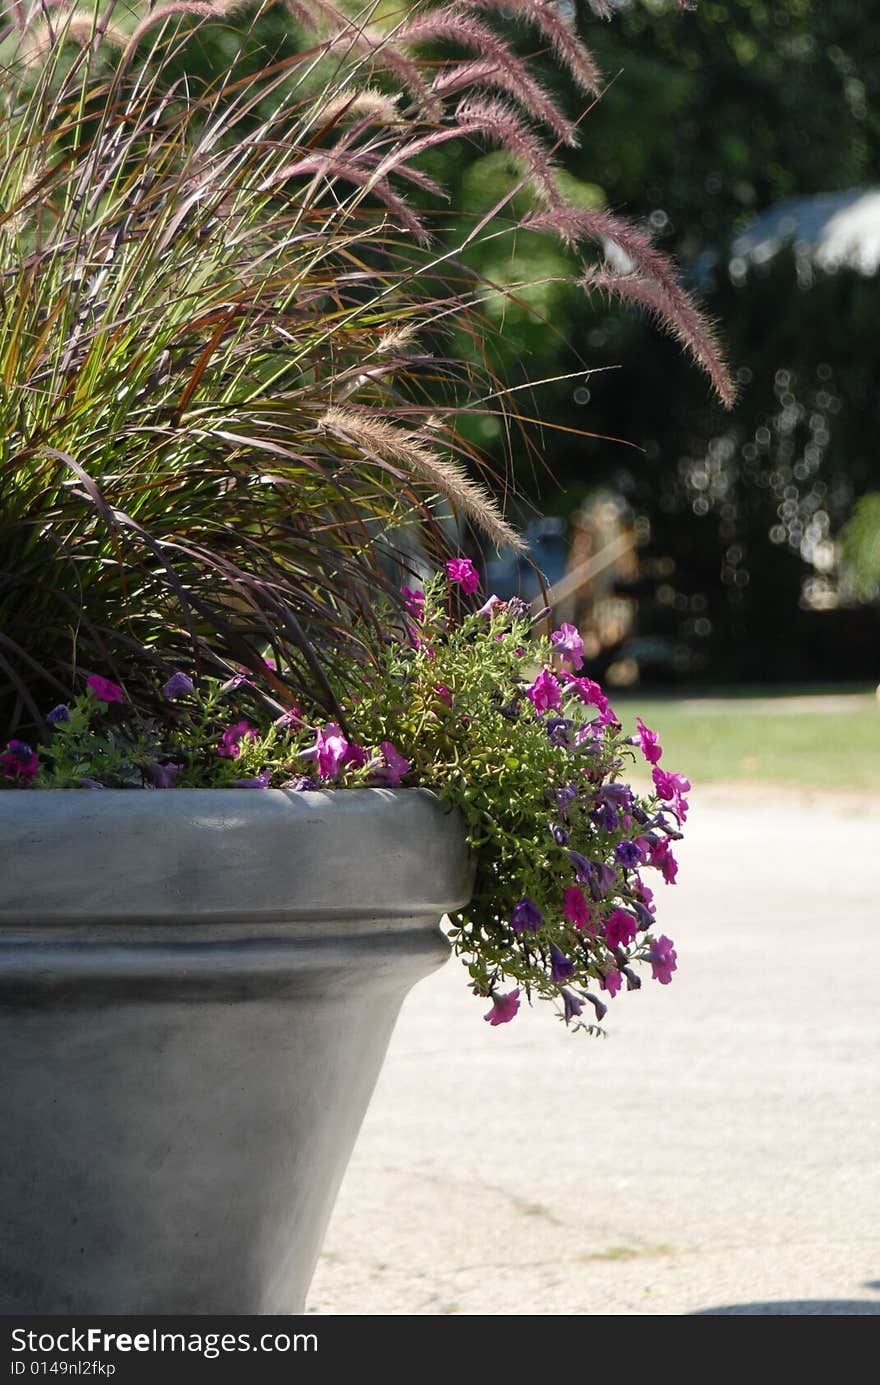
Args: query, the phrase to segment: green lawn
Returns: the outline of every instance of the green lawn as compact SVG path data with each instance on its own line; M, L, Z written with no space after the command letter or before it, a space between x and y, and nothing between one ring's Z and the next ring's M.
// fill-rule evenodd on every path
M754 689L719 690L710 694L678 698L631 694L611 699L626 729L634 729L636 714L659 733L664 750L662 768L684 772L694 785L735 782L780 784L807 789L876 790L880 784L880 703L872 690L798 693L788 689L764 689L759 697Z

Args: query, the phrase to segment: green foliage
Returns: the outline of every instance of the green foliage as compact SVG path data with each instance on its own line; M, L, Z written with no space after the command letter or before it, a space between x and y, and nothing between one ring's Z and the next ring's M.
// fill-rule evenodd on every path
M874 601L880 597L880 493L874 492L861 496L855 504L851 516L841 532L842 556L860 596L864 601Z

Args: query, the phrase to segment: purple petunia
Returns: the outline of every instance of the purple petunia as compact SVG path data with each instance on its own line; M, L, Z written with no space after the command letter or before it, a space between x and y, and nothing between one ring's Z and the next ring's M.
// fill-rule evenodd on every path
M537 932L543 924L543 916L537 906L529 898L524 897L513 908L509 922L515 932L520 933L526 931Z
M615 847L615 858L620 865L627 868L632 868L643 864L645 858L641 849L635 841L620 841Z
M585 1002L573 992L564 988L559 992L563 1001L565 1023L568 1024L572 1018L578 1017L584 1008Z
M63 704L59 704L50 711L46 716L46 722L51 725L70 722L70 711L67 705Z
M570 733L573 726L572 720L564 717L555 716L546 718L544 725L549 739L552 744L559 747L565 746L570 743Z
M564 813L568 807L578 797L578 786L574 783L570 783L555 790L555 800L560 811Z
M551 644L555 653L563 655L570 660L575 671L582 667L584 647L582 638L574 625L563 623L560 628L551 634Z
M151 762L147 767L147 774L153 787L157 789L172 789L176 774L184 767L177 763L161 764L157 762Z
M233 787L245 789L268 789L271 778L272 769L266 768L259 775L251 777L245 777L234 781Z
M193 680L183 672L177 671L171 675L162 688L162 695L169 700L175 700L193 694L195 690Z
M584 884L589 884L593 878L594 872L593 864L580 853L574 850L569 849L567 854L575 870L575 875L578 882Z
M553 982L560 983L570 978L576 970L575 963L564 954L555 943L550 943L551 966L550 977Z

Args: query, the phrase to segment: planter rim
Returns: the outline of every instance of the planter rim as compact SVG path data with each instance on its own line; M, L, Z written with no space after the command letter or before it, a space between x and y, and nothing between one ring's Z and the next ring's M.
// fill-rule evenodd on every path
M111 790L12 790L0 793L0 926L126 924L296 923L325 918L378 920L443 914L466 904L474 876L460 815L426 788L304 791L227 789Z

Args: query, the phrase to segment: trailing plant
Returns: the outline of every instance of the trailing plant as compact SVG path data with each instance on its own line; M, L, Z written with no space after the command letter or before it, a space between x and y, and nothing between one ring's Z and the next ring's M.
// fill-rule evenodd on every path
M492 1002L485 1018L495 1026L514 1018L522 995L554 1001L566 1023L595 1032L608 1006L601 996L639 988L638 963L650 964L653 977L666 985L678 963L671 939L654 931L653 891L641 871L655 870L670 884L678 871L672 847L687 816L689 781L660 767L662 751L656 734L638 720L636 736L626 734L598 683L579 675L584 643L570 624L541 637L525 604L492 597L473 610L478 575L468 559L454 559L421 590L404 588L407 625L386 642L382 658L361 679L345 708L346 726L321 720L312 709L290 708L272 722L247 714L249 675L243 670L224 683L176 670L161 690L174 724L132 737L125 730L123 689L94 674L80 696L47 712L53 736L39 751L14 738L0 758L6 788L219 787L304 791L417 784L431 788L461 813L477 870L471 902L451 919L451 937L477 995ZM637 746L652 770L651 791L638 793L621 777ZM579 1018L589 1004L591 1020Z

